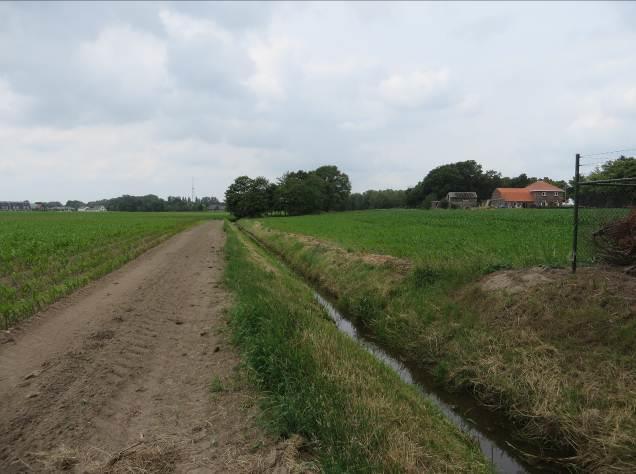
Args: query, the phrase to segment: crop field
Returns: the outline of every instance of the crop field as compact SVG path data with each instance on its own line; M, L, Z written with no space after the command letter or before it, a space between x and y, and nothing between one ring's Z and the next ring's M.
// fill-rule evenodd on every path
M170 236L204 219L225 217L226 214L180 213L0 213L0 319L6 328L19 320L29 316L47 304L120 266Z
M620 212L588 209L580 235L579 260L583 264L575 276L569 272L572 231L572 212L565 209L543 210L523 209L515 210L380 210L241 220L238 225L332 299L344 313L384 348L427 371L445 390L466 392L508 417L515 433L510 443L527 443L552 453L550 462L562 459L560 467L597 471L633 472L636 467L636 426L634 422L636 378L634 299L636 281L618 269L593 265L591 229Z
M566 266L570 263L572 231L572 210L564 209L545 210L525 209L500 209L479 211L469 210L439 211L393 210L364 211L281 218L270 218L260 220L268 227L286 232L299 233L333 241L348 249L363 252L392 255L435 266L455 267L462 272L471 274L491 271L496 269L528 267L533 265ZM581 227L581 246L578 252L584 261L592 259L588 236L592 225L602 222L604 214L616 215L616 211L586 210L587 224Z

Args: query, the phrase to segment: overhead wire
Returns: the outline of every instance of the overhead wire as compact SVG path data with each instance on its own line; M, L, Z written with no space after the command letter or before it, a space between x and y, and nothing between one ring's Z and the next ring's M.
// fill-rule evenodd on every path
M586 158L596 156L608 155L613 154L627 152L636 152L636 148L627 148L629 149L625 149L610 151L597 153L587 154L581 154L580 157L582 158Z

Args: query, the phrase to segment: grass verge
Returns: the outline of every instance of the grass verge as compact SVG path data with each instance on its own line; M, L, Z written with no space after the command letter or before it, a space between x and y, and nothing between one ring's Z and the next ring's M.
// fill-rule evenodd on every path
M428 369L448 388L470 391L484 403L507 414L514 423L519 439L553 451L568 466L596 472L636 472L636 324L634 299L636 284L617 272L583 269L575 278L563 270L542 270L539 284L522 287L521 291L485 290L481 283L466 283L466 276L453 264L445 266L442 261L410 263L401 258L364 254L313 238L280 232L264 226L257 221L241 221L240 225L289 264L334 297L343 311L366 327L381 344L410 361ZM497 273L524 282L525 270Z
M230 319L235 339L258 386L265 394L265 412L271 428L282 436L301 435L309 440L326 472L491 472L491 468L474 442L452 425L439 411L413 388L402 383L397 375L337 329L313 297L311 290L239 234L231 224L225 223L228 231L226 281L237 297Z

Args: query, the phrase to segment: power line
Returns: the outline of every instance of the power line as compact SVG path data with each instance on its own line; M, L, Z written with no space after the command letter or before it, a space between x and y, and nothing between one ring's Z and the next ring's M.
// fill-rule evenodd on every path
M580 167L589 167L598 165L608 163L605 161L599 161L601 162L597 162L581 164Z
M581 155L581 158L597 156L613 154L617 153L630 152L636 152L636 148L627 148L629 149L625 149L612 151L598 153Z

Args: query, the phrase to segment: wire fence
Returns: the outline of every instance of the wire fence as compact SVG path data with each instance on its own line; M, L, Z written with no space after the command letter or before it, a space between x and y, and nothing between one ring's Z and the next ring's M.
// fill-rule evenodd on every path
M636 212L633 208L636 204L636 172L631 176L606 177L601 169L608 161L599 161L599 156L605 156L611 159L611 155L621 154L618 160L634 160L625 157L622 153L636 152L636 149L625 149L585 155L576 154L574 186L574 229L572 255L572 271L576 272L578 264L588 264L605 263L623 265L636 264Z

